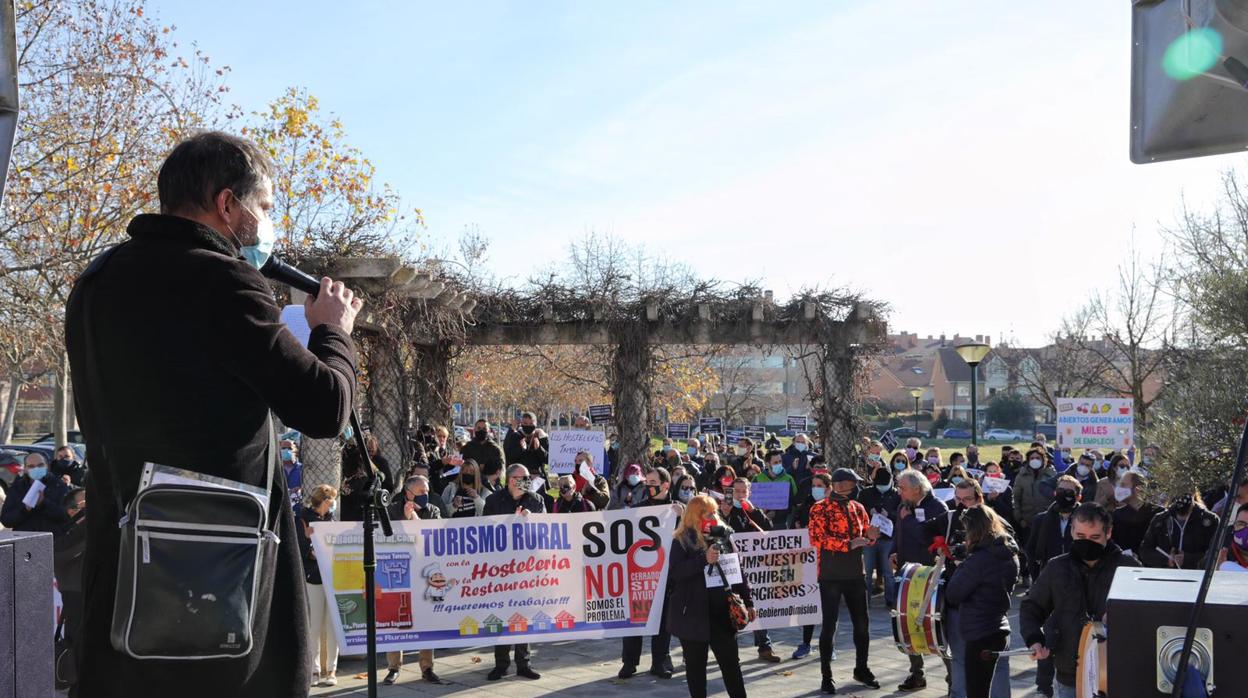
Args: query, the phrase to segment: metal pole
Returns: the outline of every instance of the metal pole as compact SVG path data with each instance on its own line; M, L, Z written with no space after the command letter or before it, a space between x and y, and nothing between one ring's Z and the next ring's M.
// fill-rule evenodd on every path
M971 443L977 446L977 388L976 365L971 365Z
M915 415L914 419L915 425L915 431L918 432L919 430L919 419L920 397L916 396L915 399Z
M366 608L366 642L368 679L367 684L367 694L370 698L377 695L376 621L376 604L374 584L376 563L373 532L375 526L372 505L365 505L363 514L364 518L363 525L364 532L363 545L363 562Z

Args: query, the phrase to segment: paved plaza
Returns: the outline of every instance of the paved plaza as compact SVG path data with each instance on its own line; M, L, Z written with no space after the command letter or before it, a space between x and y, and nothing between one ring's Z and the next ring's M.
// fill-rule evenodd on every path
M491 647L442 650L436 653L435 670L448 685L438 686L421 681L416 652L406 653L399 683L392 686L379 685L379 695L395 698L423 695L454 696L504 696L511 698L552 695L572 696L645 695L657 698L681 698L687 695L678 640L673 639L673 662L677 671L673 679L663 680L646 673L650 662L645 655L637 675L625 681L616 677L620 667L620 640L567 641L533 645L533 666L543 677L535 682L511 674L496 683L485 679L494 662ZM946 695L945 671L939 659L928 658L928 689L902 694L895 689L905 678L909 661L894 646L888 612L879 596L872 599L870 665L882 687L876 691L852 680L853 649L847 612L843 609L836 639L838 658L832 665L839 695L883 696L904 695L931 698ZM777 665L759 661L749 632L739 638L747 691L750 696L772 698L820 695L820 673L817 652L818 628L815 636L816 650L803 660L788 659L802 637L800 627L770 631L776 653L785 660ZM340 662L338 687L312 689L313 696L361 696L366 694L363 658L351 657ZM1025 657L1010 658L1014 697L1033 695L1034 662ZM724 695L720 675L712 660L708 687L711 695ZM1017 633L1017 607L1020 594L1016 592L1010 622L1015 631L1012 647L1022 645ZM385 657L379 657L379 681L385 674Z

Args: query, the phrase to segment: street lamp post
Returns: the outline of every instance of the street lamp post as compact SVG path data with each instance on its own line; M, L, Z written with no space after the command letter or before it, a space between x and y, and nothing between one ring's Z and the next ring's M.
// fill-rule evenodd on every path
M918 387L910 390L911 395L915 401L915 411L914 415L915 431L918 432L920 400L924 391Z
M955 350L964 361L971 368L971 444L977 444L977 367L991 350L989 345L982 343L970 343L956 346Z

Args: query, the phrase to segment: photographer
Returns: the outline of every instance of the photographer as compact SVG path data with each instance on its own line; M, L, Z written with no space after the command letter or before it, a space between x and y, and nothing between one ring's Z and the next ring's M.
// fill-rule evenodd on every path
M746 698L736 639L737 631L729 617L728 592L721 583L715 587L710 566L718 563L722 551L733 550L729 532L716 514L717 504L709 496L699 495L690 500L673 538L668 580L670 592L667 608L667 624L669 631L681 641L690 698L707 697L707 651L713 652L722 674L726 693L732 698ZM751 621L756 617L748 585L742 577L741 583L733 584L730 589L746 604Z

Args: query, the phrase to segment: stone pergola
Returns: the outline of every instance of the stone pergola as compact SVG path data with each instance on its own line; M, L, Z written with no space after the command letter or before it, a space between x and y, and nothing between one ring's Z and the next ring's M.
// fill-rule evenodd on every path
M373 340L369 357L372 404L399 404L413 373L420 392L412 411L423 423L450 424L450 364L456 348L462 345L490 346L593 345L613 347L610 378L616 428L620 436L624 462L641 462L649 452L648 427L651 358L657 345L783 345L808 347L816 371L813 407L823 448L832 463L852 457L855 438L854 378L867 349L881 344L887 330L871 304L848 297L833 305L815 294L780 307L770 297L696 300L686 304L659 297L607 308L587 298L577 311L564 313L535 297L524 312L518 312L464 287L459 281L406 266L391 258L341 260L327 268L328 275L364 293L417 301L445 317L458 318L456 336L440 336L434 328L406 327L404 348L385 338L384 323L367 306L356 327ZM404 457L409 420L404 415L396 419L374 419L372 428L386 446L386 456L391 459ZM291 301L302 302L301 294L295 294ZM413 371L405 379L403 365Z

